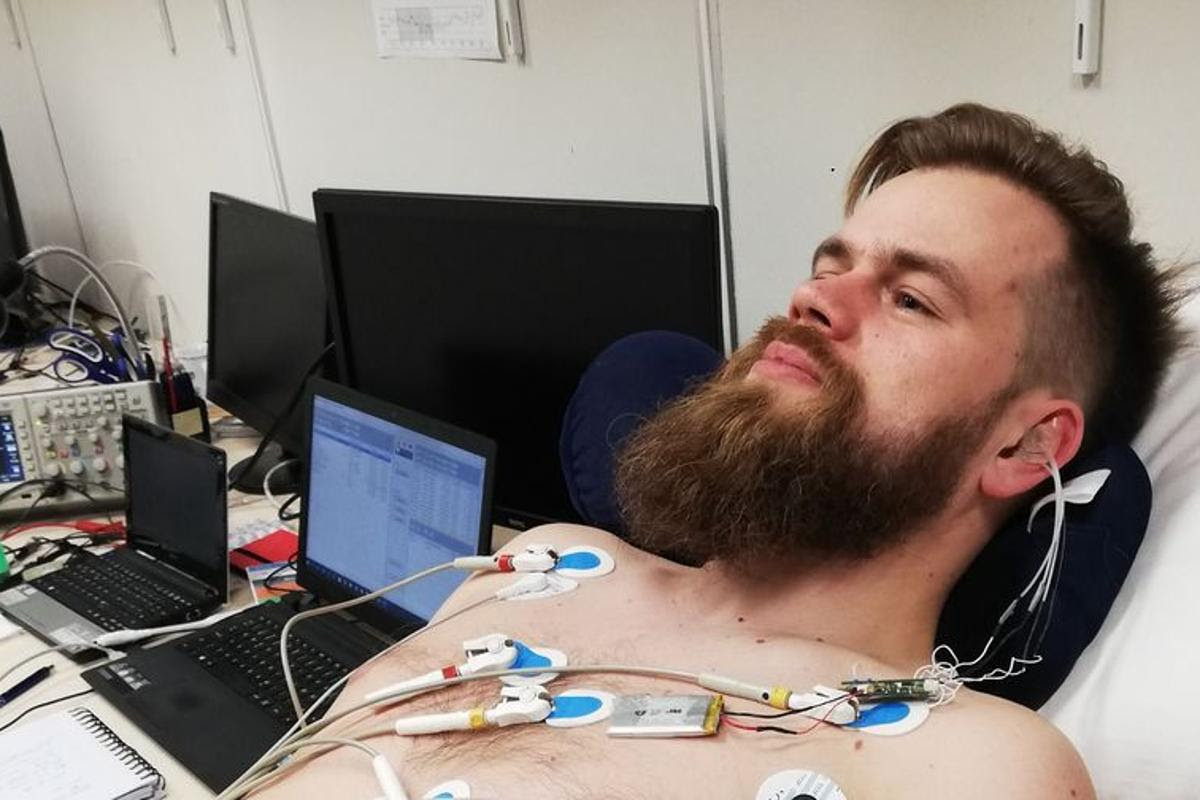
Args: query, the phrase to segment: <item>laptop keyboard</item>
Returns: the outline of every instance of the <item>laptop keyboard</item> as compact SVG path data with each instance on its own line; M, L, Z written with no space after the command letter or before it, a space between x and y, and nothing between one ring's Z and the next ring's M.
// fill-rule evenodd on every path
M106 630L152 627L198 616L197 601L130 568L111 559L82 554L71 559L62 569L30 581L35 587Z
M237 694L255 704L280 723L289 725L297 720L284 681L279 651L283 622L265 614L247 613L238 615L177 643L178 649L194 660ZM289 663L303 707L307 708L332 684L358 665L339 658L292 632L289 636ZM335 697L336 692L308 717L310 722L322 717Z

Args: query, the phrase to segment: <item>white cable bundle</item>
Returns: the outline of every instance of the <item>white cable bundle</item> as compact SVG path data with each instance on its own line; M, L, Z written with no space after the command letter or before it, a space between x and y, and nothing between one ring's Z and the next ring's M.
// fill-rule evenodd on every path
M1043 607L1049 599L1052 611L1052 592L1058 573L1062 556L1065 515L1065 496L1060 472L1055 461L1051 459L1045 464L1054 484L1054 523L1050 543L1046 554L1034 575L1017 597L1009 604L997 622L997 630L1008 620L1028 594L1029 598L1027 614L1032 623L1029 636L1021 656L1010 657L1008 666L1004 668L997 667L980 676L973 677L961 676L962 670L972 667L984 660L995 640L995 632L990 636L978 656L967 662L961 662L952 647L939 644L931 653L931 663L915 671L914 678L934 680L942 688L930 703L935 706L951 702L961 687L967 683L1000 680L1022 674L1026 667L1042 662L1039 654L1030 655L1029 650L1043 614ZM1027 531L1032 531L1032 515L1027 526ZM1041 642L1040 637L1033 649L1040 650Z

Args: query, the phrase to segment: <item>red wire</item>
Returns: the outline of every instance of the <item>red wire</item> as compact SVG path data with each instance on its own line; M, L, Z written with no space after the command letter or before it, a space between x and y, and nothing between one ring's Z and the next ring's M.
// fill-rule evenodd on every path
M797 732L797 735L805 735L820 726L826 723L829 717L837 707L848 701L849 697L837 703L833 704L822 718L817 720L808 728Z
M168 398L169 411L174 414L178 409L173 378L173 370L170 353L169 339L164 338L163 343L163 370Z
M734 720L726 716L723 719L724 724L738 729L753 732L757 732L757 727L745 725Z
M17 534L31 530L50 527L71 529L81 532L93 534L124 533L124 524L119 522L110 523L91 520L76 520L74 521L52 522L38 522L25 524L14 528L6 532L0 538L5 539Z
M838 707L851 699L852 695L847 695L846 697L830 706L824 716L814 722L809 728L802 730L792 732L796 735L804 735L814 730L818 727L827 722L829 717ZM722 719L724 723L738 729L753 732L763 732L763 726L752 726L737 722L726 715L722 715Z

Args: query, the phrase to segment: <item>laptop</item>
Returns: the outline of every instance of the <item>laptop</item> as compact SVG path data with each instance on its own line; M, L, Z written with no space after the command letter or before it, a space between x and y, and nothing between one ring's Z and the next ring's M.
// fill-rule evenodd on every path
M496 449L493 441L323 380L313 379L306 392L306 460L296 581L305 591L242 612L201 631L158 645L135 650L122 660L85 672L87 682L215 792L224 788L282 736L296 719L283 683L278 644L283 625L296 611L361 595L430 566L461 556L483 554L490 534L490 508ZM373 655L424 624L466 576L450 570L415 583L372 602L301 622L289 636L290 660L303 705L308 708L330 685ZM320 718L333 697L311 719Z
M224 451L128 414L123 419L123 453L127 499L126 545L100 555L78 549L57 569L0 593L0 611L52 645L79 643L64 650L74 661L90 661L103 652L82 644L107 631L167 625L202 618L228 600L227 501Z

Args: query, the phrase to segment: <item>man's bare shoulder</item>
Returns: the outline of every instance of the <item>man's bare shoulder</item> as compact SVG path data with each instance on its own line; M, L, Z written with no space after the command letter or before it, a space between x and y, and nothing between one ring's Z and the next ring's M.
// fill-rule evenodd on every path
M1095 792L1083 761L1069 740L1054 726L1035 712L1006 700L964 690L954 702L934 712L940 724L930 727L930 738L924 743L937 755L942 774L937 783L949 791L948 796L969 796L986 800L1019 797L1094 800Z
M535 527L514 537L502 550L512 552L533 544L548 544L560 550L573 546L585 545L604 549L615 555L619 552L622 555L646 558L652 558L649 554L636 548L613 533L597 528L583 525L564 523L553 523Z

